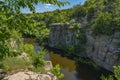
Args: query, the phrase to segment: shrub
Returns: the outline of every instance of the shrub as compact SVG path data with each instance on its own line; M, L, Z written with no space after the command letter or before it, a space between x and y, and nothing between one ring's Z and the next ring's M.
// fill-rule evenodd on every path
M40 50L40 51L35 53L31 55L32 60L32 64L37 68L38 67L43 67L45 65L44 54L47 53L46 50L42 50L44 49Z
M111 21L112 23L112 17L111 13L105 12L101 12L103 13L100 13L92 26L93 30L93 33L96 35L103 34L108 35L112 34L113 31L112 30Z
M102 80L120 80L120 66L114 66L114 75L110 75L107 77L103 76L102 74L101 79ZM114 79L115 78L117 79Z
M102 75L101 78L101 80L114 80L113 76L111 75L110 75L107 77L106 77Z
M118 80L120 80L120 66L114 66L114 70L115 78Z
M22 52L30 53L29 54L29 55L33 54L35 51L34 50L34 46L31 44L20 44L19 48L20 46L19 50Z
M31 44L23 44L19 47L22 47L19 49L23 52L24 51L28 54L29 58L32 63L33 66L37 68L38 67L43 67L45 63L44 56L45 53L47 53L47 51L42 49L40 51L36 52L34 49L33 45Z
M64 73L63 75L60 71L60 65L58 63L56 66L51 69L51 71L56 77L57 75L57 80L59 80L64 77Z

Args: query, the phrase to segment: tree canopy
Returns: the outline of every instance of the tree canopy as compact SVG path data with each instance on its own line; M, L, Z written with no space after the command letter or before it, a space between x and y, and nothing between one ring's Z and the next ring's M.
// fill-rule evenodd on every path
M33 31L36 26L36 22L32 19L31 19L27 16L22 13L21 14L20 8L24 8L28 7L33 13L35 13L35 8L34 6L40 2L44 4L45 3L49 3L54 5L63 6L66 4L70 4L69 3L68 1L63 2L58 0L1 0L0 3L0 54L1 60L6 54L10 54L10 51L7 43L10 38L14 38L16 41L20 39L21 36L20 35L24 33L25 32L29 33ZM18 36L20 37L16 37L15 39L15 35ZM34 14L32 14L34 15L36 14Z

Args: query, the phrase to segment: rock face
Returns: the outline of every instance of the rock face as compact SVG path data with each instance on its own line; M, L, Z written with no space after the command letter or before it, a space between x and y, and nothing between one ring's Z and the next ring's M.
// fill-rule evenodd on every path
M1 80L56 80L56 77L52 74L49 72L45 74L38 73L34 73L34 72L29 71L27 72L19 72L15 74L11 75L8 76Z
M84 46L86 50L87 56L95 62L100 66L110 71L113 71L113 66L118 65L120 65L120 45L118 47L119 42L120 43L120 38L119 40L120 34L119 32L117 32L110 36L100 35L102 36L94 36L92 35L92 31L88 31L85 33L87 40L86 46L85 44ZM71 25L66 25L62 26L61 24L53 24L55 25L51 25L50 30L51 30L49 42L49 46L52 47L56 47L56 48L61 45L82 45L80 44L79 44L77 39L75 37L76 31L74 30L70 30L69 27Z
M49 71L53 68L52 63L51 61L46 61L45 68L44 66L45 70L45 71Z
M79 40L75 37L76 31L77 30L72 30L70 29L70 25L68 24L64 24L62 25L58 23L56 24L52 24L50 27L50 31L49 44L50 47L56 47L70 45L74 44L72 45L77 45Z
M87 37L86 50L88 57L89 57L100 66L110 71L113 71L113 66L118 65L120 65L120 46L119 48L118 44L120 41L119 36L120 38L120 33L117 32L111 36L104 36L106 35L98 36L94 36L93 38L92 33L93 32L87 32L86 35Z

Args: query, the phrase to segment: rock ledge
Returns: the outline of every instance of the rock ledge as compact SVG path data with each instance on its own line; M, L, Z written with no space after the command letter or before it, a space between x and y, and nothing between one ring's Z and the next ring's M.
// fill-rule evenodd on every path
M10 75L6 77L3 79L1 80L56 80L56 76L55 76L51 73L50 72L44 73L37 73L30 71L26 71L28 72L18 72L12 75Z

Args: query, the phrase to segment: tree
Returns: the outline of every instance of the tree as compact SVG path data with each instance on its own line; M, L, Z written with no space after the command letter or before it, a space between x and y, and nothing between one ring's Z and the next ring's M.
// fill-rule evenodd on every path
M113 32L111 24L112 22L112 14L107 12L101 12L96 19L93 25L92 26L93 30L96 35L101 34L109 35L112 34L112 30Z
M21 34L26 31L27 33L31 34L33 33L29 33L33 31L36 25L36 22L28 17L22 13L21 14L20 8L24 8L28 7L33 13L35 13L35 9L34 5L39 3L40 2L44 4L45 3L49 3L54 5L63 6L66 4L68 4L68 2L67 1L63 2L56 0L1 0L0 3L0 59L2 59L5 55L10 53L9 48L8 49L6 41L11 38L15 38L12 36L11 37L11 33L12 35L14 30L17 31L18 34ZM32 14L34 15L36 14ZM20 37L22 37L21 35ZM16 38L15 40L17 40Z

